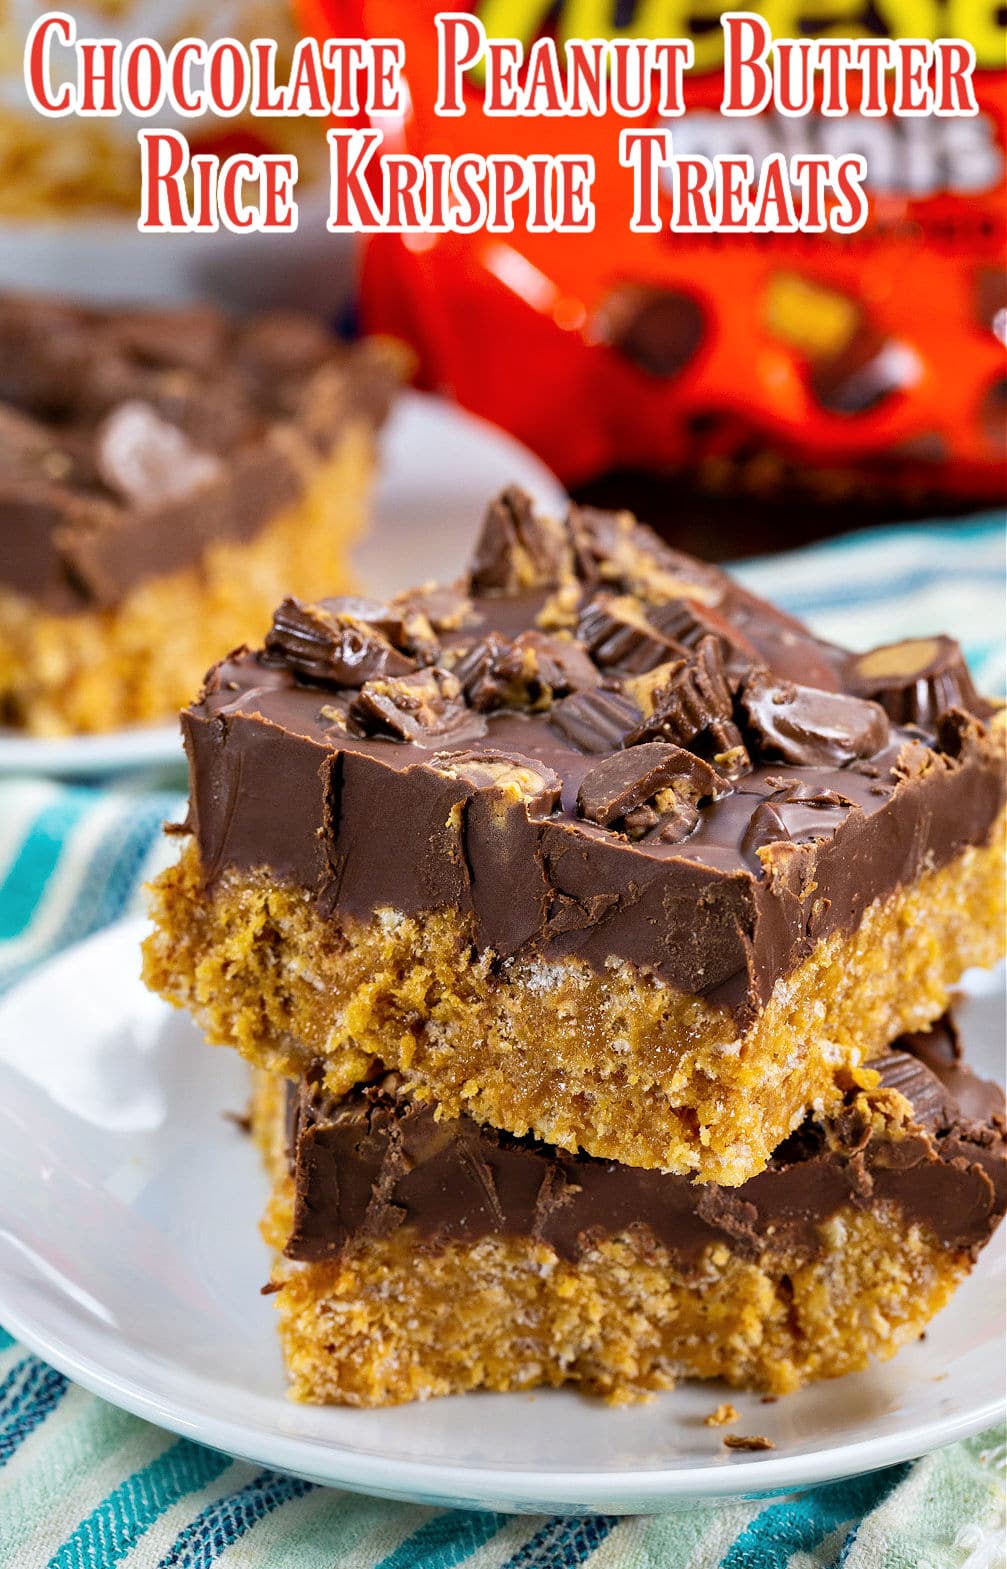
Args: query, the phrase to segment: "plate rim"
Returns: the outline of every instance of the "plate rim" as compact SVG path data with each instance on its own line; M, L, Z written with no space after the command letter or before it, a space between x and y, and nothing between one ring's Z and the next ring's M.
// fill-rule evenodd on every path
M611 1471L526 1471L442 1462L384 1458L320 1438L292 1437L194 1410L183 1401L144 1390L135 1379L103 1369L92 1357L77 1353L57 1337L44 1334L8 1308L0 1282L0 1320L19 1343L89 1392L159 1427L242 1460L301 1476L321 1485L414 1502L440 1500L443 1504L477 1509L512 1508L515 1497L521 1500L520 1512L566 1512L556 1501L564 1498L567 1510L598 1510L598 1500L625 1491L633 1499L612 1512L623 1514L657 1514L663 1503L791 1492L842 1480L913 1460L993 1427L1005 1414L1005 1400L997 1397L968 1415L937 1418L910 1433L860 1439L834 1450L823 1448L789 1459L783 1455L737 1461L733 1456L696 1468ZM314 1457L333 1459L336 1465L312 1465ZM833 1454L841 1457L838 1465L828 1461Z
M158 1426L234 1456L301 1476L323 1485L409 1501L440 1501L449 1506L529 1512L597 1511L600 1499L626 1494L615 1513L652 1515L690 1500L795 1491L902 1463L979 1433L1004 1419L1007 1399L998 1392L966 1413L942 1413L906 1430L819 1447L797 1456L767 1454L743 1459L730 1455L697 1466L601 1471L497 1468L454 1461L387 1458L321 1436L291 1435L194 1407L190 1398L162 1387L176 1378L191 1379L193 1375L176 1360L164 1362L164 1373L152 1356L118 1337L117 1341L153 1374L146 1383L137 1373L118 1370L89 1351L76 1350L57 1324L32 1322L21 1307L16 1277L0 1275L0 1324L27 1349L94 1394ZM0 1025L23 991L37 984L46 973L100 945L133 950L151 926L146 916L133 915L104 927L50 957L0 997Z

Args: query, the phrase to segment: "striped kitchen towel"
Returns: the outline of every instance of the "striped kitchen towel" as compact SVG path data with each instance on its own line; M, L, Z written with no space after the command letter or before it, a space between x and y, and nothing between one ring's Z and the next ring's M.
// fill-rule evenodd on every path
M160 1430L84 1392L0 1332L0 1569L155 1569L200 1569L217 1564L234 1569L569 1569L849 1569L998 1569L1003 1563L1006 1433L997 1431L881 1472L821 1486L795 1498L696 1504L656 1519L518 1517L398 1504L325 1489L223 1455ZM140 907L140 885L173 853L159 826L184 808L176 789L136 778L81 786L27 778L0 781L0 991L63 946ZM796 611L829 636L858 647L941 628L954 632L965 645L981 688L1003 693L1005 533L1001 519L981 525L876 531L780 558L746 564L740 574L749 586Z

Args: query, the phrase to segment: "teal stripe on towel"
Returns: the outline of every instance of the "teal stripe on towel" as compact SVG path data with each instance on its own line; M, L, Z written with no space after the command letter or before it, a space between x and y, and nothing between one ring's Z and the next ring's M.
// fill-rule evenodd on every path
M43 809L30 828L0 887L0 940L10 940L19 936L28 928L36 914L71 836L97 798L89 792L73 790L67 793Z
M110 1569L122 1560L158 1519L180 1499L207 1486L231 1464L230 1458L186 1440L180 1440L142 1469L131 1475L102 1501L81 1523L51 1558L48 1569Z

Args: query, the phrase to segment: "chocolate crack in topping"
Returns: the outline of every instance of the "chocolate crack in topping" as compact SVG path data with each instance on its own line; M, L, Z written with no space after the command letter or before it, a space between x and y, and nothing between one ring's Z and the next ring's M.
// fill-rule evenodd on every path
M754 810L742 842L743 850L754 854L767 845L783 842L801 844L828 836L854 807L854 802L834 791L795 782L786 784L762 801Z
M717 800L729 795L734 787L703 760L677 746L652 741L612 755L591 769L584 777L577 796L578 811L586 819L607 828L613 828L636 840L650 833L662 841L676 843L687 837L699 821L698 805L704 800Z
M286 597L274 615L272 627L265 640L265 660L281 662L296 675L320 684L343 688L359 688L372 679L407 675L417 670L416 662L398 650L389 638L404 636L403 618L390 614L380 603L344 596L308 605Z
M854 691L881 704L891 720L901 725L934 723L944 711L953 707L965 709L982 718L988 717L993 708L976 693L958 642L946 636L906 640L878 647L861 655L851 656L847 672L849 684Z
M501 708L537 710L547 709L557 700L573 692L590 689L600 684L600 673L579 643L528 630L512 641L494 632L474 645L453 667L470 705L482 713Z
M713 635L701 637L692 656L671 662L645 675L625 681L623 690L643 708L644 720L627 736L626 745L659 739L687 747L706 737L712 745L714 760L734 776L749 770L751 764L740 733L733 719L733 699L724 669L720 645Z
M879 752L889 741L889 723L884 710L876 703L843 693L832 693L788 682L780 683L764 672L756 672L743 684L739 701L750 731L754 734L760 755L770 760L777 759L796 765L844 765Z

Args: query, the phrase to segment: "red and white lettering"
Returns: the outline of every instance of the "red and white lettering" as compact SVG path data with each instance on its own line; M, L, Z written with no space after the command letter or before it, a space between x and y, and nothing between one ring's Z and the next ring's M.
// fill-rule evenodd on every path
M763 18L753 13L739 12L724 12L721 17L721 25L725 35L724 84L721 112L726 115L745 116L759 113L768 105L772 92L772 77L766 63L773 35Z
M51 51L54 43L61 43L70 48L76 40L76 24L72 16L64 12L53 12L39 17L28 33L24 55L24 76L27 93L34 108L45 117L61 117L74 112L73 95L69 84L64 84L57 94L53 94L51 76Z
M184 179L189 163L189 150L186 138L174 130L154 131L140 130L138 135L141 151L141 200L138 227L142 232L184 232L189 226L189 214Z
M330 129L326 134L330 150L330 207L327 228L330 232L366 232L382 228L381 215L374 203L365 178L369 164L383 141L382 132L373 129L351 130Z
M621 131L619 141L619 161L622 166L634 170L634 188L633 211L630 227L634 233L656 232L662 228L658 208L660 170L672 161L672 137L670 132L658 130L636 130L627 128Z
M438 40L438 93L434 112L440 116L462 116L465 112L462 90L464 73L472 68L484 55L486 44L486 35L482 24L469 14L445 12L436 15L435 24Z

